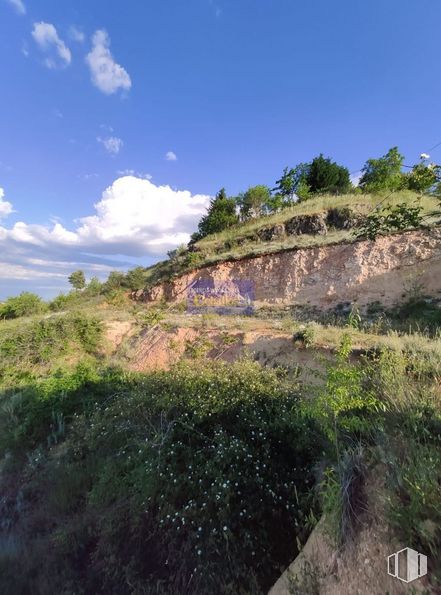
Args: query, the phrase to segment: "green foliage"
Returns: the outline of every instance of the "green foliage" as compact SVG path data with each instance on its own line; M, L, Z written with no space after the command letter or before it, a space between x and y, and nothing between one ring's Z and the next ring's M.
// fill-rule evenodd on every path
M364 452L361 446L346 449L334 467L328 467L325 471L323 480L320 485L320 494L323 510L326 516L327 528L330 535L336 542L339 547L354 537L355 532L360 523L360 516L365 504L364 484L366 473L366 465L364 461Z
M279 196L280 208L292 205L295 201L295 197L298 196L298 191L300 191L304 199L306 197L308 190L306 179L309 171L309 164L305 163L301 163L293 168L285 168L280 179L276 181L276 185L273 190L277 198Z
M351 341L349 335L344 334L336 356L336 363L329 364L324 379L324 386L319 391L316 399L312 406L315 416L322 421L323 427L327 435L335 446L335 452L338 460L341 459L341 445L349 440L358 439L369 436L371 429L371 420L385 410L385 405L372 390L367 389L365 383L365 369L360 365L353 365L349 359L352 349Z
M217 194L215 198L211 200L207 213L200 221L198 227L198 239L202 238L210 234L216 233L235 225L238 221L238 217L236 213L236 202L234 198L227 197L225 189L221 189Z
M13 330L8 329L0 333L0 380L10 367L15 367L23 370L38 364L48 364L55 358L67 353L77 345L86 353L93 353L97 351L100 345L103 331L101 322L92 317L87 317L78 313L57 315L19 326Z
M441 167L433 164L428 164L422 161L413 167L410 173L406 177L407 184L408 188L417 192L423 193L435 190L437 186L441 181Z
M362 323L362 319L359 311L357 307L353 307L349 315L348 320L348 326L354 329L360 329Z
M405 543L409 543L425 552L432 557L437 558L441 549L441 453L440 444L423 444L417 439L410 440L406 434L406 443L401 445L400 452L394 451L394 459L389 455L389 464L394 463L394 469L390 469L390 477L393 481L394 490L389 499L389 511L390 519ZM437 579L441 580L440 574Z
M47 306L43 300L36 294L29 292L23 292L18 296L8 298L4 303L0 304L0 319L12 319L44 312L47 308Z
M159 308L154 307L141 312L138 316L138 320L144 328L150 328L155 326L159 324L164 319L165 315L164 311Z
M360 239L367 239L374 240L378 235L394 231L402 231L411 228L419 227L422 222L422 213L423 209L420 204L411 205L403 202L393 207L389 205L379 210L377 209L371 212L355 231L356 237Z
M71 274L68 278L69 283L71 284L73 288L77 290L81 290L85 288L86 284L86 281L84 273L82 270L78 270L71 273Z
M266 592L284 567L297 553L296 541L305 539L301 529L312 503L313 467L323 448L323 438L313 421L300 415L297 399L279 372L264 370L250 361L237 364L178 366L168 373L160 372L138 377L114 373L97 380L87 371L82 384L78 377L61 379L51 387L43 385L1 411L0 418L9 431L0 438L0 448L15 452L19 444L33 449L30 459L38 471L33 478L33 513L49 520L46 531L37 537L31 525L22 524L27 552L9 560L8 572L37 592L46 584L47 592L63 592L68 584L85 592L185 593L189 584L194 595ZM55 433L64 445L52 454L37 448ZM18 421L13 432L10 421L12 415ZM63 419L65 430L61 429L57 420ZM6 579L0 576L0 590ZM41 556L41 545L48 555Z
M61 293L49 303L49 310L56 312L61 311L76 305L80 302L81 295L76 291L72 291L67 294Z
M274 191L282 200L282 206L286 206L293 203L296 196L301 201L308 199L311 195L319 193L325 193L335 194L347 192L351 187L349 172L345 167L341 166L321 154L310 163L300 163L294 168L285 168L282 176L276 183Z
M116 288L114 289L107 289L105 295L105 299L108 304L116 308L124 307L128 303L128 299L125 292L122 288Z
M306 348L310 347L314 344L315 332L313 325L307 325L302 327L293 334L293 342L301 342Z
M320 154L309 165L305 181L311 193L318 193L341 194L349 191L351 187L350 176L348 169L336 163Z
M256 185L258 186L251 187L237 198L237 202L240 208L240 215L242 220L247 220L251 218L260 217L273 211L273 205L271 201L271 191L267 186L261 185Z
M405 184L405 179L402 173L402 168L404 160L404 156L399 153L398 147L393 147L383 156L377 159L368 159L363 169L363 173L359 184L364 192L393 191L402 188Z
M143 267L137 267L131 270L126 274L125 281L126 286L132 290L132 291L136 291L140 290L144 288L146 283L145 270Z
M92 277L87 285L85 292L87 296L94 297L100 295L102 288L102 284L97 277Z
M104 293L110 293L118 290L125 286L125 281L126 281L124 273L120 271L110 271L108 278L104 284L102 288Z

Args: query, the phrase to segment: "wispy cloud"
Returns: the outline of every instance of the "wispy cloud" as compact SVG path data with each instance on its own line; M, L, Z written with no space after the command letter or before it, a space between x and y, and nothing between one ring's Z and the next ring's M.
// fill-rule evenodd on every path
M135 170L131 169L126 169L122 170L117 170L117 175L121 177L128 176L130 176L148 180L152 179L152 175L148 173L139 172Z
M177 161L177 155L172 151L168 151L165 156L165 160L170 161Z
M80 29L75 26L71 26L69 29L69 35L70 39L74 41L79 43L83 43L85 40L85 35Z
M12 6L19 15L25 15L26 13L26 8L22 0L6 0L6 2Z
M97 30L93 36L92 41L93 46L91 51L86 55L86 61L90 69L92 82L99 90L106 94L112 94L120 90L124 90L128 91L131 87L131 78L124 68L115 62L109 48L110 46L110 39L106 31L102 30Z
M101 144L102 144L107 152L112 155L117 155L122 148L124 143L122 139L114 136L103 138L98 136L96 140Z
M49 55L45 60L45 65L49 68L65 67L69 65L72 59L71 52L62 39L58 35L56 28L53 24L43 22L35 23L32 33L32 35L35 41L42 51Z

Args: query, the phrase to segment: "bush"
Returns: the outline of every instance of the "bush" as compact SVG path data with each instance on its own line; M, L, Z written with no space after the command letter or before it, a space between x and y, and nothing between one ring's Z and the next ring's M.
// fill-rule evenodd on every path
M398 190L406 185L406 181L404 175L401 170L404 162L404 156L400 154L397 147L392 147L387 154L377 159L368 159L362 171L362 176L359 184L364 192L393 191Z
M66 294L61 293L49 303L49 310L56 312L61 311L71 307L79 303L83 295L76 291L71 291L70 293Z
M43 300L36 294L29 292L23 292L18 296L9 298L2 304L0 304L0 319L10 319L42 313L47 309L47 306Z
M321 454L325 441L314 423L300 415L296 397L277 371L268 371L251 362L178 367L168 373L160 372L141 377L115 376L96 382L86 379L85 384L63 392L58 389L32 399L26 409L16 409L16 418L28 421L21 431L39 428L34 436L35 446L51 429L51 411L62 412L66 422L66 443L56 457L43 458L34 480L35 494L40 494L33 506L35 514L43 514L50 521L48 533L39 540L27 533L27 559L17 558L23 580L35 589L49 580L51 592L62 592L66 584L76 585L86 592L108 592L183 593L191 583L191 593L260 593L267 590L297 552L296 540L306 538L301 529L311 506L312 469ZM78 477L68 494L60 490L66 477ZM51 550L47 557L39 555L38 543ZM48 497L48 490L56 489L57 497Z
M9 329L0 335L0 381L2 373L9 367L13 366L23 368L39 364L48 364L54 359L67 352L76 344L87 353L92 353L96 352L101 342L103 331L101 322L97 319L74 313L61 316L55 316L20 326L13 330Z
M380 210L375 210L369 214L363 222L359 226L355 232L355 236L359 239L366 239L375 240L378 235L394 231L402 231L411 228L419 227L422 222L422 215L423 207L418 204L410 205L406 203L400 203L394 207L388 206L384 207Z

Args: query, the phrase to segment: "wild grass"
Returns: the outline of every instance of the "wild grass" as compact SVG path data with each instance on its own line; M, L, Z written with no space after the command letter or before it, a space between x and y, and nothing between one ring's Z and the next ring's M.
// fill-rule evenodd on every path
M356 214L364 216L383 200L384 204L395 205L405 202L421 201L426 226L435 223L436 217L428 217L437 207L437 202L434 198L427 196L420 197L411 191L399 191L391 195L385 194L354 194L339 196L319 196L297 204L272 215L258 218L238 224L221 232L206 237L195 244L196 252L184 252L177 258L158 263L147 269L145 274L147 286L152 286L159 282L168 280L202 266L209 266L228 260L234 260L287 250L352 242L357 240L350 230L341 230L329 229L326 235L310 234L288 236L270 241L264 241L256 237L256 231L282 223L296 216L317 214L333 208L349 208Z
M366 214L389 194L351 194L339 196L325 195L316 197L300 203L269 216L256 218L200 240L197 244L202 250L211 251L217 243L230 241L247 235L265 227L285 222L294 216L316 214L332 208L349 207L361 214ZM401 191L393 194L386 199L387 204L396 205L402 202L410 202L418 199L417 195L410 191ZM425 214L431 212L437 208L437 201L430 197L424 196L420 198Z

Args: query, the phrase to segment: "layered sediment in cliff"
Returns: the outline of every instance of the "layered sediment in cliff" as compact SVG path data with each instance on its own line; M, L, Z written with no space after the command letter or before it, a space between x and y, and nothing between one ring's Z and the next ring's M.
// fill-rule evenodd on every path
M306 306L327 310L345 303L357 304L361 308L376 301L387 307L400 302L417 289L425 295L437 298L441 297L441 228L432 228L379 237L375 240L359 241L352 243L300 248L232 261L225 261L217 264L196 269L171 281L162 283L140 292L137 297L143 301L152 302L164 299L170 302L186 300L187 290L195 281L209 282L213 287L231 281L252 281L255 300L258 304L280 304Z

